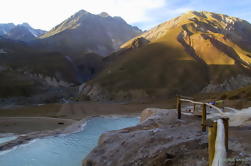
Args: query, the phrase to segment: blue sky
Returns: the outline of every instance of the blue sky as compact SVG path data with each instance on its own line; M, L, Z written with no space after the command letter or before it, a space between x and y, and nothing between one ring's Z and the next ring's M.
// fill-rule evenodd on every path
M120 16L126 20L129 24L135 25L144 30L148 29L152 27L177 16L189 10L209 11L226 14L233 16L239 17L248 21L251 22L251 0L67 0L45 0L41 1L33 0L2 0L0 7L0 23L7 23L12 22L18 24L24 22L28 22L32 27L49 30L78 11L83 9L95 14L101 13L103 10L113 16Z
M170 19L180 15L181 14L187 11L192 10L203 11L207 11L225 14L247 20L247 21L251 22L251 0L166 0L164 5L162 7L153 9L146 12L148 13L145 13L151 17L151 19L147 22L141 22L133 23L136 25L144 29L147 29L153 26Z

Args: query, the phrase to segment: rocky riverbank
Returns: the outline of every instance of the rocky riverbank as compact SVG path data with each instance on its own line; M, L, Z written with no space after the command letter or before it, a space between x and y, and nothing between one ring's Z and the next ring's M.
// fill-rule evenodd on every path
M200 122L200 118L195 116L185 115L182 116L182 120L177 120L176 110L152 109L145 109L141 116L141 123L137 126L109 132L105 133L100 137L98 145L83 161L83 166L161 166L192 166L207 166L207 133L201 132ZM231 127L229 131L230 135L229 144L230 150L228 154L229 164L233 164L231 159L240 158L249 162L249 158L251 153L251 141L245 138L251 137L251 133L247 133L247 126L240 127ZM243 165L247 163L237 161L237 165ZM233 133L238 133L237 135Z

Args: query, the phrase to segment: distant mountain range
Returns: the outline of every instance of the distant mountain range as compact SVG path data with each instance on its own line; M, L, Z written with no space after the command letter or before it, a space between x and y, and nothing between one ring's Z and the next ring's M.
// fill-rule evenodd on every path
M38 29L35 29L33 28L27 23L20 24L16 25L12 23L7 23L9 24L0 24L0 36L4 37L8 39L23 41L29 41L37 39L39 36L43 35L46 31Z
M0 83L0 93L4 96L12 96L28 94L29 95L36 91L36 89L44 89L43 86L46 82L51 86L66 86L75 85L89 80L97 73L102 70L104 63L101 56L106 56L118 49L121 44L134 37L142 33L141 30L128 24L121 17L110 17L107 13L103 13L96 15L81 10L48 32L41 30L32 28L29 24L25 23L19 25L9 24L0 24L0 74L1 78Z
M132 26L128 24L120 17L111 17L106 13L102 13L98 15L95 15L83 10L81 10L75 14L58 25L51 30L40 37L40 44L47 48L63 52L79 54L83 55L89 53L94 53L102 56L106 56L110 54L114 51L118 49L120 45L132 38L142 33L142 31L136 27Z
M251 24L238 18L216 13L191 11L169 21L163 23L123 44L120 50L104 60L108 62L108 67L84 87L83 94L95 99L101 100L105 98L108 99L119 99L123 100L127 99L160 96L174 96L177 94L187 94L217 92L235 89L246 85L251 84Z
M2 75L12 83L12 77L21 79L23 74L28 79L45 82L54 86L68 86L75 85L85 82L82 92L83 96L97 100L109 99L127 100L135 98L146 98L156 96L173 96L177 94L187 94L219 92L239 88L246 85L251 84L251 26L248 22L238 18L216 13L191 11L169 21L163 23L144 33L136 27L129 25L121 17L112 17L105 13L95 15L83 10L81 10L47 32L31 28L28 24L15 25L9 24L0 24L0 73L9 75ZM5 86L7 81L0 81L0 89L6 90ZM16 80L17 86L24 85Z

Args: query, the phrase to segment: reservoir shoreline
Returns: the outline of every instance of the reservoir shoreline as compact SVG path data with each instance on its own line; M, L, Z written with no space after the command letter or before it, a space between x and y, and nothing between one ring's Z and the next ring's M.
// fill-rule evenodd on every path
M62 135L67 135L80 132L83 131L85 126L88 121L89 120L96 117L108 118L112 117L113 118L122 118L137 117L140 115L136 113L132 113L127 115L123 114L116 114L104 115L88 116L79 121L76 121L68 126L61 128L52 130L38 131L33 132L25 134L19 135L17 135L14 133L5 134L8 135L17 136L17 138L11 141L9 141L0 145L0 152L6 151L16 147L17 146L27 144L32 141L39 138L51 137L56 137ZM30 117L35 120L37 118L48 119L52 120L50 119L60 120L56 118L38 117ZM26 119L28 117L18 117L18 119L22 119L22 118ZM0 120L1 122L1 117ZM17 118L12 118L15 119ZM60 119L63 120L65 119Z

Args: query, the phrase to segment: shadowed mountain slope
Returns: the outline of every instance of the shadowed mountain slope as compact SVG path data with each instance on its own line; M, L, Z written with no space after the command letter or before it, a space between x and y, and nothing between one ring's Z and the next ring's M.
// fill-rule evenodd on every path
M55 49L59 51L68 52L79 54L94 53L100 55L105 56L118 49L121 44L136 36L142 32L138 28L127 24L122 18L118 17L111 17L106 13L102 13L98 15L95 15L83 10L81 10L75 14L58 25L51 30L40 37L41 38L40 42L50 49Z
M35 29L31 27L28 23L26 23L15 25L13 23L10 23L6 24L0 24L0 36L13 40L24 41L26 42L34 40L38 37L47 32L39 29Z
M68 59L61 54L57 52L48 52L30 47L26 43L12 40L0 37L0 78L0 97L25 96L32 95L41 91L42 90L48 90L48 86L66 86L67 82L69 84L79 83L79 80L77 78L78 73L75 71L74 66L70 63Z
M43 35L44 31L32 28L29 24L25 23L19 25L9 24L0 24L0 74L1 78L0 83L0 91L3 97L22 96L22 94L25 96L34 94L33 89L36 93L39 89L50 86L63 87L68 87L72 85L77 85L91 79L95 75L103 68L103 61L102 57L109 54L118 48L124 42L140 34L141 30L128 24L121 17L110 17L107 13L103 13L96 15L81 10L48 32Z
M251 74L250 70L251 56L251 25L247 22L243 20L225 15L208 12L201 12L191 11L171 20L161 24L122 45L120 51L106 58L108 64L107 68L92 81L91 80L82 93L98 100L107 99L124 99L139 98L153 96L173 96L176 94L189 94L201 92L208 92L230 90L251 83L250 78ZM245 82L245 84L235 84L237 78L239 82Z

